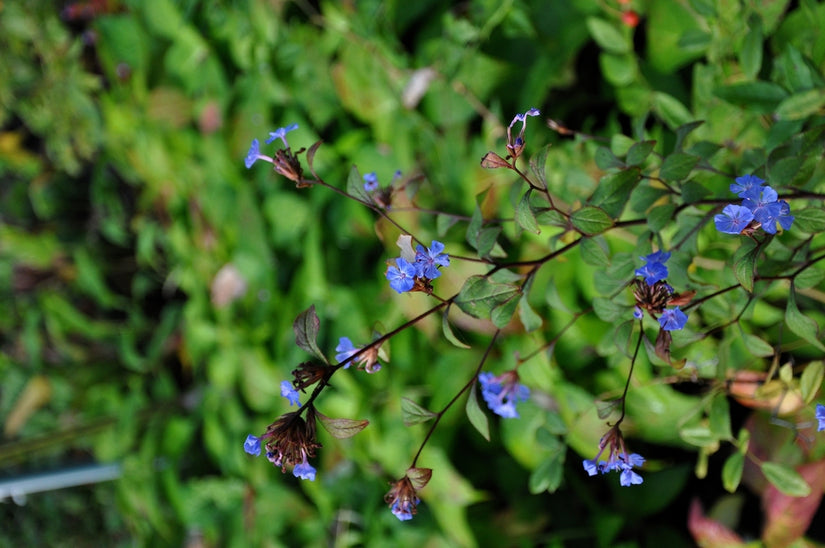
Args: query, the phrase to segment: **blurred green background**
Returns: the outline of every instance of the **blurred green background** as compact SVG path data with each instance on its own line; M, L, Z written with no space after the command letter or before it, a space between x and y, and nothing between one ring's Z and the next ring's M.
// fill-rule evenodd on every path
M402 424L401 397L438 410L467 382L489 339L490 328L457 320L471 351L446 344L437 318L392 339L390 362L376 375L343 370L317 404L325 415L370 420L370 427L350 440L336 440L321 431L316 482L302 482L241 450L246 433L258 433L289 408L278 387L308 355L294 345L293 319L313 303L322 321L319 344L329 356L342 335L362 344L424 310L432 303L391 292L383 275L387 259L397 256L395 229L358 204L321 188L301 189L262 166L243 168L250 141L294 122L301 127L288 135L293 149L323 140L314 167L329 183L344 189L352 164L387 184L399 168L415 190L417 207L459 216L421 214L398 202L394 214L422 240L443 239L451 254L472 254L463 237L478 194L492 185L489 214L505 211L513 178L478 165L487 150L503 151L506 126L514 114L536 106L544 116L528 120L527 156L550 144L547 185L570 205L587 200L606 168L593 160L600 143L620 148L642 136L672 150L677 126L704 119L694 134L705 158L724 147L713 172L696 181L723 197L727 184L720 174L755 168L784 140L822 124L825 6L815 1L730 2L721 0L420 1L112 1L0 3L0 295L2 481L98 463L121 465L117 481L28 495L25 506L4 502L0 544L12 546L663 546L692 546L686 523L690 499L726 504L716 516L760 516L758 499L746 493L726 494L718 478L724 459L710 458L708 479L696 481L697 451L676 428L698 424L711 395L698 386L684 391L649 380L661 372L646 362L635 372L641 387L630 404L632 448L650 459L643 486L621 490L613 477L587 478L580 459L593 457L604 426L593 399L623 386L628 358L617 353L604 317L585 315L554 346L519 369L535 397L520 407L521 420L494 422L491 444L470 427L460 407L446 414L418 463L435 471L414 521L400 523L381 500L391 480L402 476L426 429ZM602 293L587 257L574 253L537 278L531 300L545 322L536 333L511 326L486 367L499 373L552 339L570 319ZM821 192L820 136L772 175L786 184ZM691 345L691 361L756 362L741 334ZM752 331L775 345L787 289L772 287ZM700 267L718 271L738 245L703 232L695 238L712 245ZM548 238L507 231L512 258L546 254ZM478 266L455 260L437 284L438 294L453 295ZM610 239L611 248L636 257L644 246L628 231ZM545 116L583 133L572 139L546 128ZM759 538L759 519L739 523L742 535ZM822 324L821 302L812 292L804 303ZM688 230L702 215L690 212L673 232ZM820 264L806 289L823 290ZM720 304L709 316L730 318L732 309ZM740 425L747 410L735 408L732 420ZM810 346L797 359L822 357Z

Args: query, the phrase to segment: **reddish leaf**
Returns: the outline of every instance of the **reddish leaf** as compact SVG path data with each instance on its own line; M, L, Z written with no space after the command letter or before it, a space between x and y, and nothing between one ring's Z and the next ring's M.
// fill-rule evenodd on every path
M417 491L423 488L430 481L432 474L432 469L426 468L410 468L406 471L406 475L410 480L415 490Z
M762 537L763 542L768 546L784 547L789 545L803 536L819 506L825 487L825 459L815 462L802 465L796 469L811 487L811 494L805 497L791 497L780 492L772 485L768 485L762 496L762 501L765 514L766 525Z
M741 537L719 522L704 515L701 505L696 498L691 503L688 516L688 528L695 541L697 546L701 546L704 548L729 548L745 545Z

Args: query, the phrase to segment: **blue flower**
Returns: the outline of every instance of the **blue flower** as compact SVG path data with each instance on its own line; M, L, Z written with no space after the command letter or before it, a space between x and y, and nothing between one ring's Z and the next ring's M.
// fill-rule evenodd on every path
M795 218L794 216L790 215L790 206L787 201L783 200L778 202L780 205L780 211L779 216L775 219L784 230L788 230L790 229Z
M245 452L251 455L255 456L259 456L261 452L261 439L249 433L244 443L244 448Z
M817 431L821 431L825 430L825 405L821 404L817 404L815 414L816 414L816 418L818 422L818 426Z
M735 183L730 185L730 191L735 193L740 197L745 198L753 195L755 193L758 197L758 193L761 191L761 187L765 182L765 181L754 175L747 174L736 178Z
M679 330L683 328L687 320L687 315L682 312L677 305L676 308L664 310L659 320L660 325L664 331L668 331Z
M635 306L634 309L633 313L633 317L638 320L642 320L644 316L644 312L643 311L639 306Z
M335 358L338 363L342 363L360 350L355 347L350 339L346 337L341 337L338 344L335 349L337 353ZM348 368L352 363L347 363L343 368Z
M518 376L515 371L509 371L497 377L489 372L483 372L479 374L479 379L482 389L482 397L493 412L505 418L519 418L516 408L517 401L526 401L529 396L529 389L518 382Z
M391 504L391 512L401 521L411 520L413 517L413 512L415 508L420 501L417 497L415 501L409 500L397 500Z
M249 150L247 155L245 159L245 165L247 169L251 168L254 163L260 159L274 164L274 160L270 157L265 155L260 154L259 143L258 139L253 139Z
M281 382L281 395L289 400L290 406L295 405L301 406L299 399L300 395L293 387L291 382L286 380Z
M748 208L732 204L728 204L723 210L722 214L716 215L714 218L716 229L720 232L728 234L740 234L750 223L754 217L753 212Z
M416 267L404 259L399 257L395 260L397 267L390 266L385 275L390 282L390 287L400 293L411 290L415 284Z
M520 113L515 115L509 126L511 129L517 122L521 122L526 125L526 116L539 116L540 112L537 108L532 108L522 114Z
M441 273L437 266L449 266L450 263L448 254L442 252L445 247L443 243L433 240L430 247L426 249L421 245L417 245L415 259L416 275L420 277L424 277L432 280L440 276Z
M366 192L371 192L379 188L378 180L374 171L363 176L364 183L363 187Z
M669 258L671 254L661 250L640 258L648 263L635 271L635 275L644 277L646 283L651 286L657 282L666 279L668 275L668 269L664 264Z
M308 463L307 458L305 452L303 458L303 462L296 465L293 470L293 475L298 478L306 480L314 481L316 474L316 470L313 466Z
M286 148L290 148L286 138L287 133L294 130L298 128L298 124L293 124L285 127L279 128L274 132L269 133L270 136L265 143L268 144L272 143L274 140L280 138L283 142Z

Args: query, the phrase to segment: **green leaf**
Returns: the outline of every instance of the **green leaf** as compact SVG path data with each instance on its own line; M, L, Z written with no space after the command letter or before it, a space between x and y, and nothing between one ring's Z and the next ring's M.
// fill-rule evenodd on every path
M616 303L612 300L602 297L597 297L593 299L593 304L594 310L599 319L609 323L613 323L618 318L626 314L627 312L627 307Z
M681 126L676 129L676 142L674 146L674 151L682 151L684 145L684 141L687 136L696 129L705 123L702 121L692 121Z
M449 342L455 346L460 348L467 349L471 348L470 346L464 343L457 338L452 329L449 322L448 314L449 308L446 308L442 316L442 330L445 337Z
M793 279L794 284L797 289L807 289L812 288L820 284L825 277L825 271L815 268L808 267L797 274Z
M768 481L781 492L787 495L797 497L803 497L808 496L811 492L810 486L799 473L789 466L772 462L765 462L761 464L761 469Z
M675 181L681 181L687 177L699 161L699 157L684 153L674 153L666 157L660 169L660 177L666 180Z
M488 258L496 245L497 239L502 230L500 226L495 226L493 227L487 227L483 228L478 232L477 249L479 256Z
M820 341L818 337L818 325L814 320L802 314L799 310L796 303L796 294L795 287L792 283L790 288L785 316L785 320L791 331L815 346L820 350L825 351L825 346Z
M413 401L403 396L401 400L402 419L405 426L410 426L429 421L437 417L437 414L424 408Z
M772 113L783 99L789 94L780 86L772 82L756 81L745 83L739 83L714 89L713 94L728 102L741 107L752 112L764 114Z
M634 167L605 175L601 178L597 187L589 200L589 203L600 208L612 218L618 218L629 200L633 190L641 179L641 174L639 169Z
M634 144L627 153L626 162L629 165L634 166L642 164L652 152L657 141L651 140L646 141L642 141Z
M315 311L314 304L305 311L299 314L293 324L293 329L297 346L320 359L325 363L329 363L327 359L316 343L317 338L320 326L320 321Z
M482 410L479 406L476 394L476 384L471 388L469 392L465 408L467 416L470 422L483 437L489 442L490 440L489 423L487 415Z
M816 396L822 385L823 378L825 378L825 366L822 361L815 361L808 364L805 368L800 377L800 387L804 404L810 404Z
M778 106L776 110L776 116L781 120L799 120L804 119L821 111L825 103L825 90L819 89L813 89L793 94L782 101Z
M519 318L526 332L531 332L541 328L543 321L541 317L533 309L529 304L527 299L527 295L523 295L519 302Z
M542 461L533 471L530 476L528 483L528 488L531 494L538 494L547 491L551 493L555 492L560 485L563 477L564 466L564 451L558 451Z
M713 434L709 427L704 426L683 427L679 432L680 437L687 443L700 447L709 447L714 446L719 443L719 438Z
M647 220L648 226L652 232L658 232L662 230L670 223L674 222L674 213L676 209L676 204L663 204L652 209L647 216Z
M512 319L520 300L515 294L514 296L502 303L492 309L491 314L491 320L496 327L502 329L508 325Z
M347 181L347 193L361 201L368 204L371 203L371 198L364 189L364 181L359 171L356 166L353 166L349 173Z
M717 439L731 439L732 435L729 404L725 393L719 393L712 399L708 415L710 430Z
M668 94L658 91L653 93L652 97L653 101L653 110L665 123L669 127L673 129L691 122L694 118L688 109L676 98Z
M628 38L626 38L618 28L606 20L594 17L587 17L586 24L591 35L598 45L605 50L612 53L627 53L631 51L631 46Z
M610 263L608 254L607 245L603 237L593 237L591 238L583 238L580 244L580 251L583 261L589 265L599 267L607 267Z
M681 185L682 199L685 203L694 203L700 201L711 193L705 186L692 180L689 180Z
M535 211L535 217L539 225L547 225L556 226L564 228L567 227L567 220L562 213L553 209L544 209Z
M816 234L825 231L825 210L819 207L812 207L799 210L792 210L792 214L795 218L791 229L797 229L809 234Z
M621 160L617 158L609 148L602 146L597 149L595 155L595 160L596 164L599 169L606 170L613 168L619 168L624 166L624 164Z
M749 79L754 79L758 74L762 65L763 39L762 26L760 21L757 18L753 26L745 36L739 56L740 63L743 71Z
M525 230L537 234L541 233L531 207L530 200L532 189L529 189L523 196L517 205L515 212L515 221Z
M358 420L342 418L329 418L316 411L316 414L319 418L323 427L334 437L338 439L345 439L354 436L368 426L369 420Z
M626 86L632 83L636 78L638 72L636 58L633 54L614 54L602 52L599 57L599 61L602 72L606 80L615 86Z
M596 207L586 206L572 213L571 218L572 225L585 235L592 235L602 233L613 225L613 221L603 210Z
M477 318L489 318L493 309L511 299L520 292L520 287L507 283L495 283L490 281L487 276L476 275L468 278L456 298L455 303L466 313Z
M730 455L723 465L722 474L722 480L723 486L728 492L733 493L737 490L741 480L744 467L745 455L739 452L737 452Z
M775 350L769 343L754 335L750 334L743 334L744 345L748 352L757 357L770 357L775 354Z
M458 217L452 215L442 214L438 214L436 218L436 224L437 232L440 237L444 237L449 229L458 222Z
M748 292L752 293L753 289L756 259L760 249L754 241L750 240L745 240L735 253L733 259L734 269L734 273L738 281Z

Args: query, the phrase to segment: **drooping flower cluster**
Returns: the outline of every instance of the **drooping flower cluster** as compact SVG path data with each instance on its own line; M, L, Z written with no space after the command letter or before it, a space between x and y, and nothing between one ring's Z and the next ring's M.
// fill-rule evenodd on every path
M627 452L623 438L617 424L610 429L601 439L599 443L599 451L595 458L583 460L583 467L590 477L598 473L605 474L612 471L620 472L620 486L629 486L643 483L643 478L632 469L636 467L641 467L645 460L640 454ZM599 460L606 448L608 449L607 460Z
M293 153L288 142L286 137L287 133L298 128L298 124L292 124L285 127L279 128L275 131L269 133L270 137L264 143L269 144L279 138L283 143L285 148L277 150L274 156L268 156L260 153L260 144L257 138L252 141L250 148L245 159L245 165L249 170L256 161L260 160L271 163L276 172L293 181L299 186L310 186L303 180L303 170L297 156L303 149Z
M417 507L420 502L417 491L423 488L429 481L432 475L432 470L427 468L409 468L404 477L392 483L390 491L385 495L384 500L389 506L393 514L401 521L410 521L417 512Z
M516 402L525 401L529 398L529 388L519 383L519 378L515 369L496 376L489 372L481 372L478 377L481 384L482 397L493 412L504 418L519 418L516 408Z
M361 353L354 361L359 364L359 368L363 368L368 373L374 373L380 370L382 366L378 362L380 350L380 345L378 346L373 346ZM338 344L335 349L337 353L335 358L338 363L344 362L360 351L364 347L356 347L348 337L341 337ZM344 366L345 369L349 367L352 362L348 362Z
M790 207L787 201L778 199L777 191L765 184L765 181L753 175L745 175L735 179L735 183L730 185L730 190L743 199L741 205L729 204L725 206L722 213L714 217L716 229L720 232L728 234L752 234L761 227L767 234L775 234L777 230L777 223L785 230L789 230L795 218L790 213Z
M257 457L261 454L261 444L265 446L267 459L284 472L287 465L293 465L293 475L298 478L313 481L316 475L316 470L308 461L308 457L315 457L315 450L321 446L316 439L316 420L314 408L310 404L306 420L296 412L286 413L268 427L264 434L257 436L249 434L244 442L244 452ZM283 381L281 385L281 393L292 405L297 404L300 408L299 394L288 381Z
M540 116L540 111L534 107L522 114L516 114L507 129L508 143L507 148L511 155L514 159L520 156L524 146L524 139L523 139L526 127L526 120L527 116ZM512 133L512 128L517 122L521 122L522 125L520 131L514 139Z
M398 170L394 174L393 178L389 185L383 188L381 187L375 172L368 173L363 176L364 183L363 186L364 191L367 192L371 200L378 206L386 208L390 208L393 192L395 190L396 182L402 175L402 171Z
M390 287L399 293L411 291L420 291L431 292L432 288L430 282L441 275L440 266L449 266L450 262L448 254L443 252L445 247L443 243L433 240L429 248L424 248L421 244L417 245L414 257L405 257L403 251L401 257L395 259L395 266L389 265L385 275L390 283Z
M524 135L526 127L526 121L528 116L540 116L540 111L535 108L531 108L524 113L517 113L507 128L507 143L506 147L508 151L506 158L503 158L492 150L483 156L481 162L481 166L490 169L503 167L511 169L514 169L515 160L519 158L525 146ZM513 126L519 122L522 124L519 132L514 138L512 130ZM514 163L511 165L509 161L512 157Z
M816 407L815 415L818 422L818 426L817 431L821 431L825 430L825 405L821 404L817 404Z
M634 295L636 302L634 313L634 318L642 320L645 309L655 320L656 318L664 331L681 330L687 322L687 315L678 307L689 302L693 295L693 291L682 295L675 293L670 285L666 281L668 269L664 263L670 258L671 254L660 250L640 258L647 263L635 271L635 275L642 277L635 280ZM673 308L665 309L672 304Z

